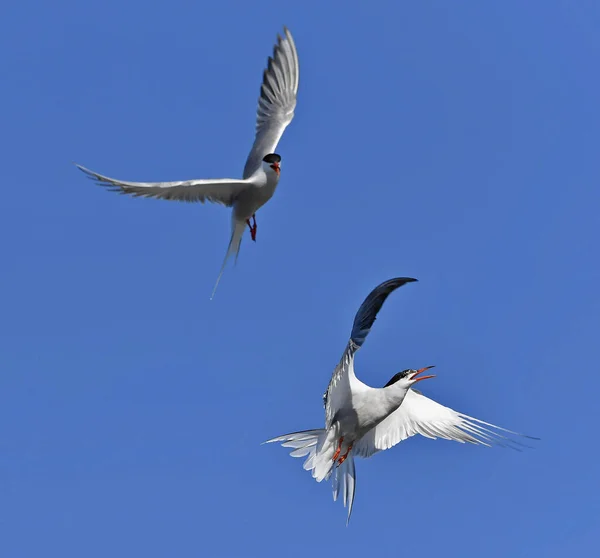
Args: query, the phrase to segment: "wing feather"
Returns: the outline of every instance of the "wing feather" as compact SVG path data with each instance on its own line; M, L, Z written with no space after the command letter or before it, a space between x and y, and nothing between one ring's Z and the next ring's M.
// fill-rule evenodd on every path
M274 48L273 56L269 57L267 67L264 72L258 102L255 139L245 165L243 176L248 179L260 166L264 156L275 151L277 145L285 129L293 119L296 103L299 80L299 61L294 41L289 30L284 27L284 37L278 36L278 41Z
M80 165L76 164L79 169L98 184L105 187L109 190L131 195L135 197L145 197L187 202L203 202L207 201L231 207L239 193L250 186L249 180L235 179L211 179L205 180L201 179L184 181L168 182L132 182L122 181L105 176L90 170Z
M496 445L516 449L527 447L513 437L535 438L511 431L457 412L434 401L410 389L401 406L370 431L358 442L354 445L353 452L362 457L369 457L375 453L388 449L408 438L417 434L433 439L442 438L459 442L477 444L488 446Z

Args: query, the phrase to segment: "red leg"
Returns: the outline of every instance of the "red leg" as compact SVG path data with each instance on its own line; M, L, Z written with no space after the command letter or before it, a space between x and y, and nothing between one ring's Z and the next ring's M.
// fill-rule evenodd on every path
M250 229L251 237L253 241L256 241L256 236L257 226L256 221L254 213L252 216L253 224L250 223L250 219L247 219L246 222Z
M338 466L342 464L345 461L349 454L353 446L352 443L348 448L345 454L340 458L338 462Z
M332 461L336 461L338 457L341 452L341 449L343 441L344 438L342 436L339 441L337 449L333 456Z

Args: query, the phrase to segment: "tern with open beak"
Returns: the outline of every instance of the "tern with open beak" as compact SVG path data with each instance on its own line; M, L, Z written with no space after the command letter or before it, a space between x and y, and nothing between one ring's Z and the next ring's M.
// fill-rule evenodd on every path
M268 59L268 66L264 72L258 104L255 139L245 165L242 179L200 179L170 182L129 182L110 178L92 171L80 165L75 165L95 181L111 190L139 197L149 197L188 202L213 202L232 208L231 235L229 246L211 297L215 292L229 257L235 254L237 260L245 227L249 227L252 240L256 240L257 228L255 214L273 195L279 181L281 157L274 152L285 129L293 119L299 82L299 62L293 38L288 29L284 27L284 37L279 36L273 56Z
M339 363L335 369L324 397L325 409L325 428L297 432L273 438L264 443L279 442L285 447L292 447L292 457L307 457L304 466L318 482L333 476L333 497L336 501L342 487L344 506L348 507L347 524L352 511L356 482L354 456L366 458L380 451L387 449L416 434L431 438L440 438L489 446L494 444L518 449L522 444L504 434L524 436L455 411L427 398L412 388L416 383L435 376L422 374L433 367L405 370L393 376L383 388L373 388L360 381L354 373L354 355L363 344L385 300L396 289L417 279L401 277L389 280L379 285L368 295L356 314L350 339Z

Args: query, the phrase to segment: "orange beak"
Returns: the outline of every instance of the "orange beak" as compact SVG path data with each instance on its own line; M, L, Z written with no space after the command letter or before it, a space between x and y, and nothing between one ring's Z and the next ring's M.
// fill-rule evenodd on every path
M422 368L416 371L416 373L412 376L411 380L414 380L415 383L426 379L434 378L436 376L434 375L429 375L423 376L415 380L416 376L432 368L434 368L434 366L427 366L429 367Z
M279 177L280 173L280 167L279 163L276 162L271 165L271 166L272 167Z

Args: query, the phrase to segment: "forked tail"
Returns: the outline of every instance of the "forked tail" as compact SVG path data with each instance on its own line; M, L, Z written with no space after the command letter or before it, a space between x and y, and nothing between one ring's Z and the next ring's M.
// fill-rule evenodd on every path
M228 248L221 268L212 293L210 299L211 300L213 299L220 281L228 260L232 256L235 254L235 259L236 263L239 254L242 238L247 223L238 221L232 215L232 226L231 224L232 232Z
M352 510L355 492L356 478L354 460L351 450L345 459L338 467L334 463L333 458L335 454L335 437L333 429L329 431L322 429L317 429L291 433L268 440L264 443L280 442L283 447L294 448L290 455L294 457L307 457L303 465L303 469L311 471L313 477L318 483L324 479L329 480L333 473L332 485L334 502L342 490L344 507L348 507L347 524L349 522Z

